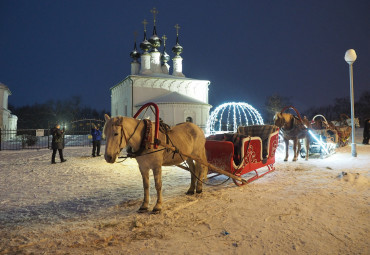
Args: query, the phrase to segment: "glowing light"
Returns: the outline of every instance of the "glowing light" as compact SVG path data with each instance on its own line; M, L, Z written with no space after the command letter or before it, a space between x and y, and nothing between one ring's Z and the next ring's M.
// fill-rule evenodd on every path
M326 141L322 139L322 136L317 137L311 130L308 130L308 132L314 139L317 145L321 147L326 154L322 154L324 155L328 155L332 154L337 146L337 144L333 142L329 139L331 141L327 142L324 142ZM279 143L277 149L275 153L275 157L279 159L283 159L285 158L286 146L283 137L281 133L279 133ZM312 152L311 149L315 148L315 143L310 142L310 152L314 154L318 152ZM293 142L289 140L289 147L293 147Z
M321 141L321 137L320 135L320 140L315 136L311 130L308 130L309 134L315 139L324 150L326 153L327 154L329 154L329 152L326 147L326 145Z
M230 103L225 103L217 107L211 114L207 123L206 133L211 134L229 132L237 132L237 128L240 126L257 125L263 125L264 123L262 118L258 111L250 105L246 103L240 102L239 103L233 102L228 102Z

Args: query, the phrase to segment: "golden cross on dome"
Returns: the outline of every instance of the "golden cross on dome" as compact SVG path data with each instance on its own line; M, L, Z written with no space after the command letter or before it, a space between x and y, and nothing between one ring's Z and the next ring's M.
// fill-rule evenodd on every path
M180 27L177 23L174 27L176 28L176 31L178 37L179 32L178 34Z
M146 26L148 23L145 18L142 22L142 23L144 26L144 30L146 33Z
M152 7L154 8L149 11L153 14L154 23L154 27L156 23L156 15L160 12L154 7Z
M138 35L137 31L134 31L134 37L136 43L137 35Z
M164 46L165 48L167 38L165 34L162 36L162 38L164 42Z

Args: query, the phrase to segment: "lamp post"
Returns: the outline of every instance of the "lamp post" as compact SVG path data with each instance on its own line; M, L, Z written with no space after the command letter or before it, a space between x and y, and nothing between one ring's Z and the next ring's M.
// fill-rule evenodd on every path
M351 109L351 115L352 135L352 140L351 149L352 155L353 157L357 157L356 147L355 140L355 134L354 115L354 102L353 83L353 63L356 61L357 57L355 50L351 49L350 49L346 51L345 56L345 61L349 64L350 84L350 89Z

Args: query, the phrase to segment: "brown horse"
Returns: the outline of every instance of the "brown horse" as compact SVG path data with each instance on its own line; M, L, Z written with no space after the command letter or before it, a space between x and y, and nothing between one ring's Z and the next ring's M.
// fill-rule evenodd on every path
M306 155L305 160L308 160L309 154L309 140L308 127L310 127L310 124L307 118L302 119L303 123L295 116L289 113L275 113L274 119L275 125L279 127L282 133L285 144L286 150L286 156L284 161L288 161L289 140L293 140L293 146L294 156L293 161L297 161L299 153L301 149L301 144L298 139L305 139L306 151Z
M142 177L144 190L144 200L138 212L143 212L148 210L149 200L149 171L152 169L155 181L155 186L157 193L157 202L153 209L154 213L160 212L162 208L162 166L166 166L177 165L185 161L188 163L191 174L191 184L186 194L194 194L194 189L198 193L202 193L202 180L206 177L208 169L197 162L195 162L191 159L177 153L163 149L160 145L158 149L150 148L146 148L136 157ZM120 116L112 118L105 114L106 123L103 131L106 138L105 160L109 163L114 163L121 150L127 147L134 152L142 151L141 145L144 138L145 130L145 126L144 122L133 118ZM201 160L207 162L205 150L205 136L203 131L193 123L187 122L176 125L168 131L167 136L160 132L159 139L162 144L169 142L170 145L180 149L185 154Z

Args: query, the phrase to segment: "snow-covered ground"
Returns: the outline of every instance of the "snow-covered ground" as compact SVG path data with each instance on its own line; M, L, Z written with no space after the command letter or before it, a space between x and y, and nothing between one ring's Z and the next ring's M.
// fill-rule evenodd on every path
M370 254L370 208L369 203L370 179L370 145L360 145L361 134L357 133L357 158L352 158L350 146L338 149L330 158L283 162L279 157L276 166L276 171L246 186L236 187L231 180L219 186L205 186L201 195L185 196L190 180L190 173L175 167L163 167L163 187L164 201L163 212L158 215L136 213L143 197L142 180L135 160L131 159L115 164L107 164L103 157L90 158L91 148L87 147L66 148L64 152L68 162L51 165L51 151L46 149L25 151L0 151L0 254L44 254L207 254ZM151 177L151 207L156 199L153 181ZM225 176L208 182L214 185L226 180Z

